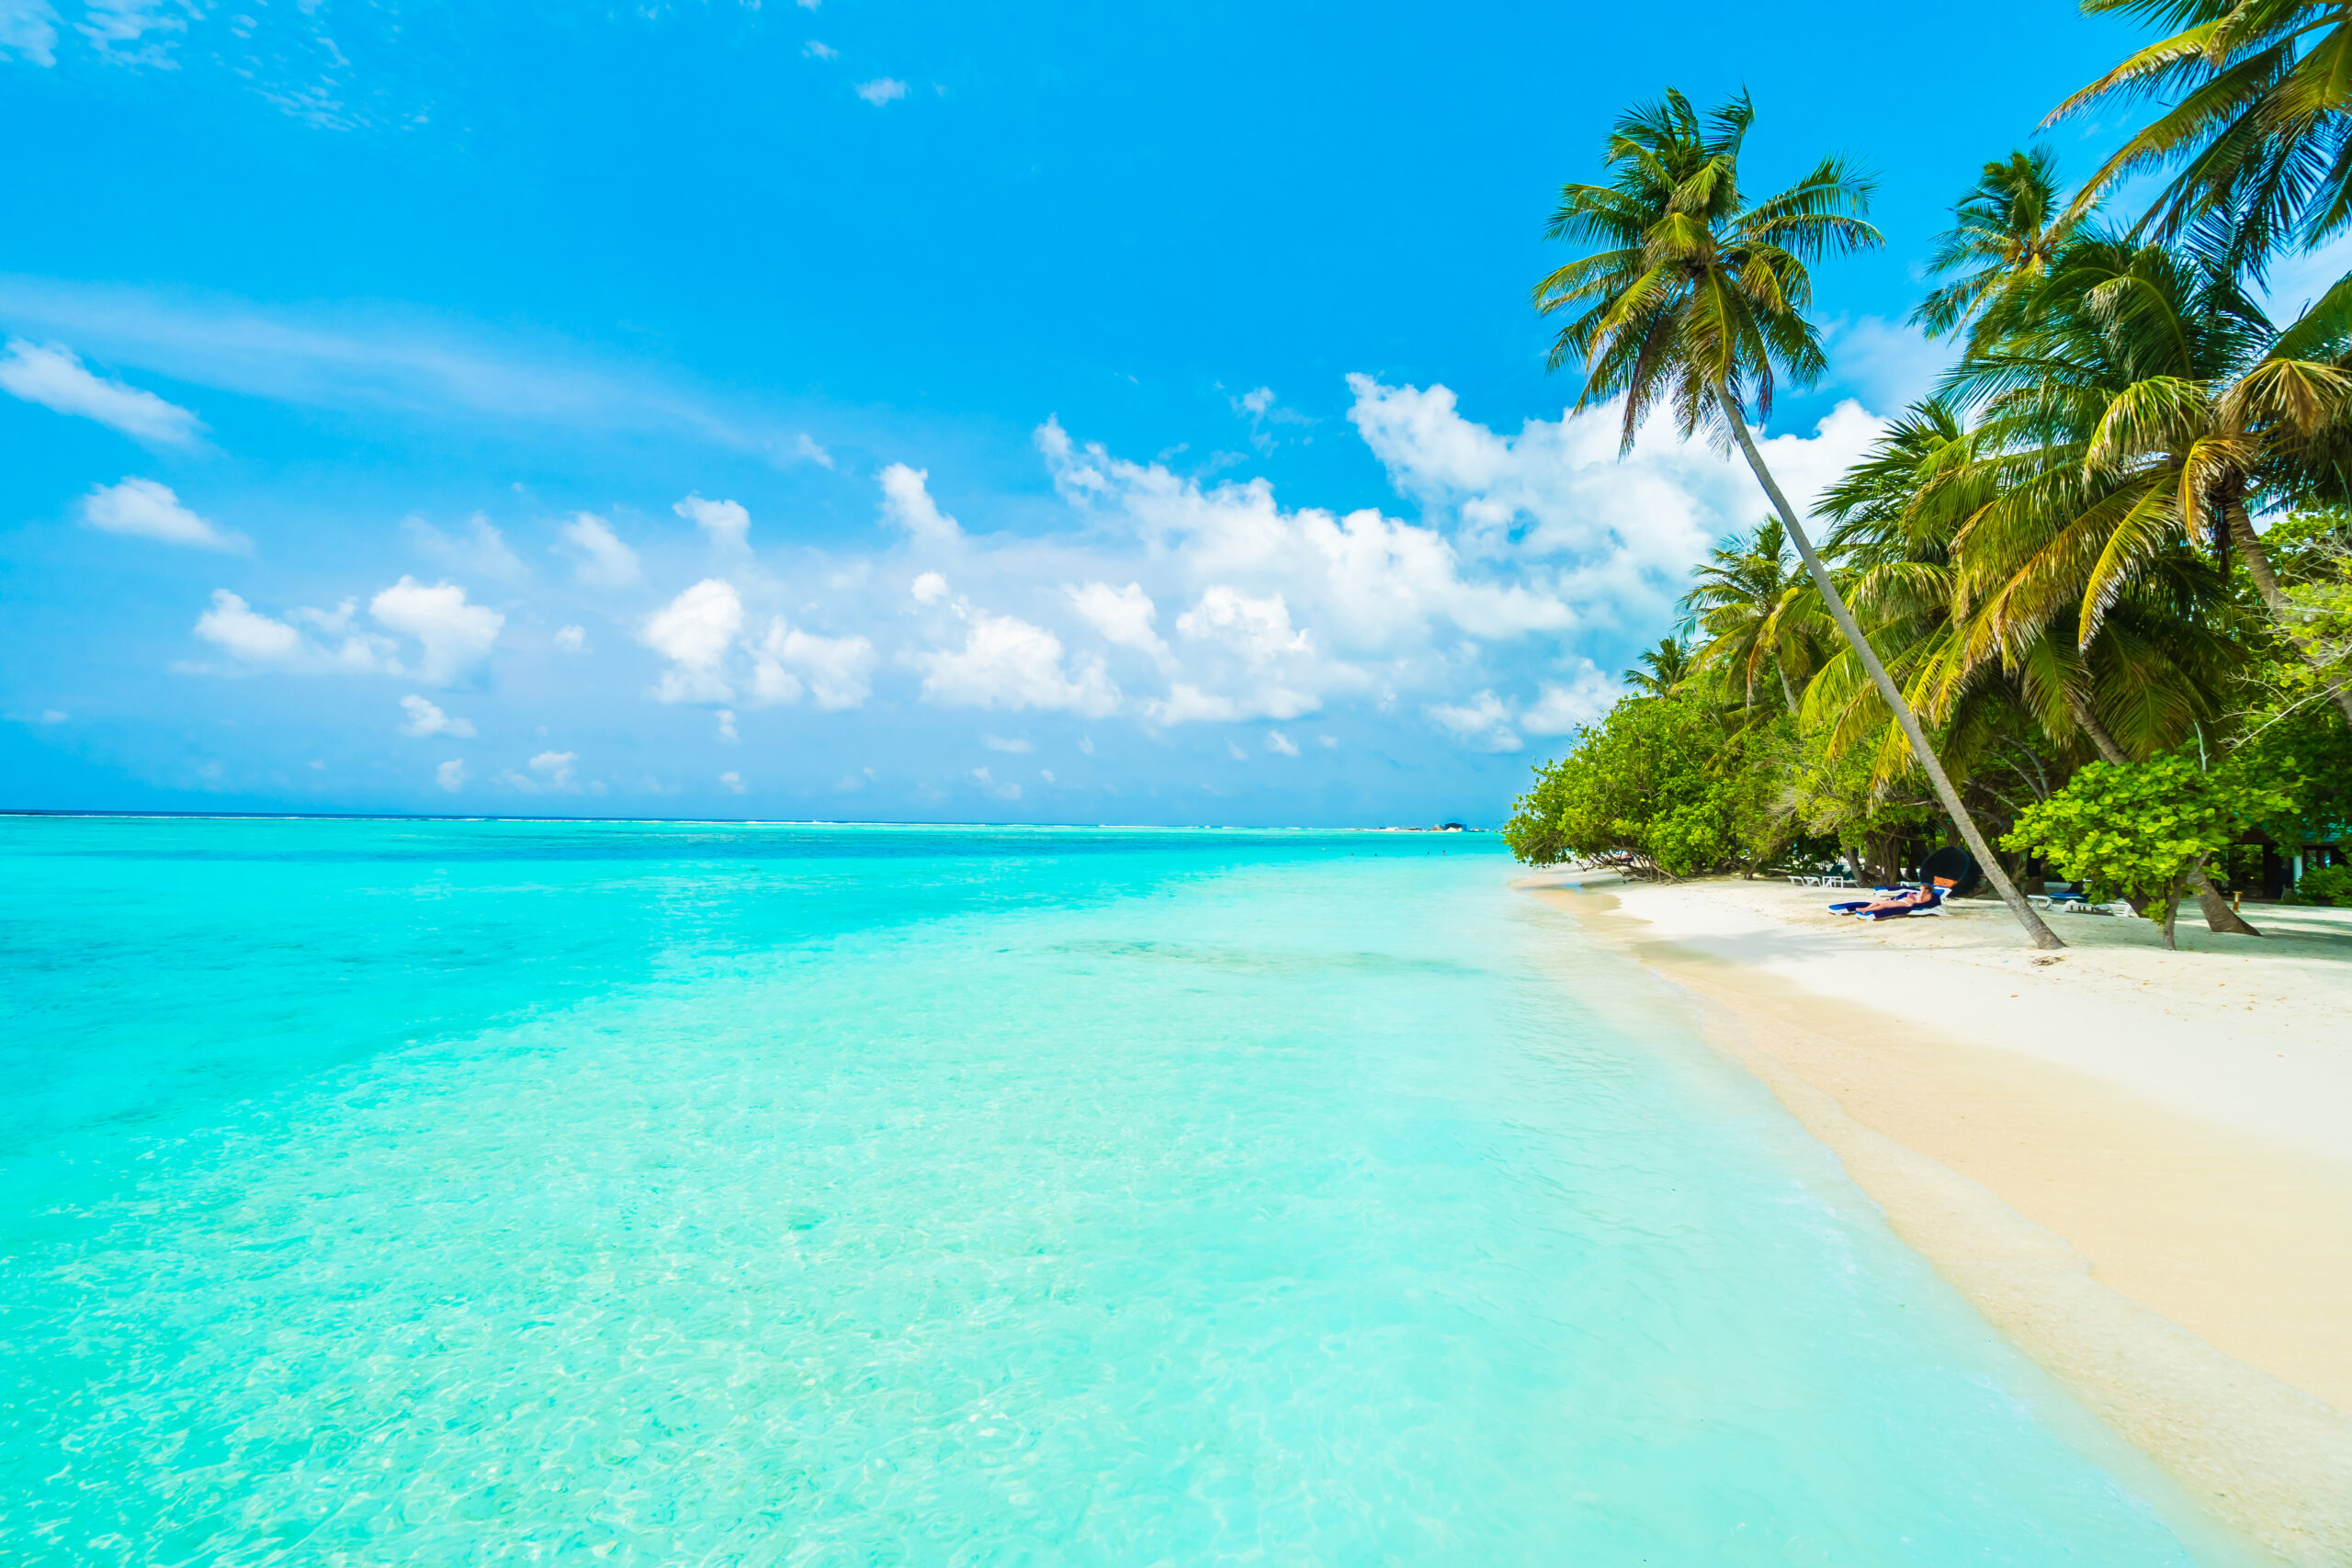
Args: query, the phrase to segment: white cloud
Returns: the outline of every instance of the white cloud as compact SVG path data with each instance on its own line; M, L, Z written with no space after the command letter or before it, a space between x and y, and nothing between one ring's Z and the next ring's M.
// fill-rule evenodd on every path
M57 15L47 0L0 0L0 60L12 51L34 64L47 68L53 65Z
M716 714L718 739L728 743L738 743L741 739L737 727L735 713L730 709L718 709Z
M747 509L732 500L714 502L705 500L697 494L691 494L673 504L673 511L680 516L695 523L709 535L714 544L723 548L741 549L746 546L750 519Z
M992 776L989 769L984 766L972 769L970 775L989 795L1007 800L1019 800L1023 794L1023 787L1018 782L995 780Z
M489 654L505 620L502 612L468 603L465 588L446 581L426 587L405 573L395 584L379 592L369 604L370 616L389 629L415 637L424 647L417 677L430 684L448 684Z
M552 645L560 651L571 654L580 654L593 651L583 626L577 625L567 625L559 628L552 637Z
M1237 695L1207 692L1193 684L1181 681L1172 683L1167 697L1147 705L1146 716L1158 724L1170 726L1192 722L1232 722L1254 718L1293 719L1317 709L1322 703L1313 694L1276 685L1261 686Z
M466 718L450 716L435 704L420 695L413 694L401 698L401 705L407 716L401 728L401 733L414 739L444 734L459 739L473 738L477 733L474 726Z
M1605 713L1620 694L1617 685L1588 660L1577 660L1578 669L1566 682L1544 682L1536 702L1527 706L1518 719L1521 728L1532 733L1548 736L1565 734Z
M177 446L194 445L203 426L193 412L148 391L98 377L84 367L76 353L62 344L37 345L20 338L9 339L6 358L0 358L0 390L65 414L94 420L142 441ZM0 45L6 43L7 16L0 8Z
M1270 730L1267 734L1265 742L1268 751L1295 758L1301 754L1298 746L1280 730Z
M818 40L810 39L804 44L802 52L805 56L824 61L830 61L839 58L840 51Z
M1448 525L1465 555L1515 566L1521 577L1544 585L1568 614L1563 623L1646 626L1665 617L1690 567L1720 536L1759 521L1768 502L1742 459L1678 437L1665 419L1645 425L1628 457L1618 458L1620 404L1612 403L1553 422L1528 420L1517 436L1504 436L1462 417L1450 389L1389 388L1363 376L1351 376L1355 402L1349 415L1399 491L1420 501L1426 517ZM1884 423L1849 400L1818 421L1812 435L1768 434L1759 444L1785 491L1804 510L1875 440Z
M827 449L805 432L796 434L794 445L794 456L797 459L812 462L829 469L835 468L834 460Z
M201 614L194 629L196 634L241 660L256 664L286 662L295 657L304 642L300 631L293 626L254 612L242 597L227 590L215 590L210 609Z
M1098 659L1080 661L1072 671L1063 669L1063 643L1050 630L1013 616L970 612L963 648L911 654L909 662L924 672L921 689L925 699L947 705L986 708L1072 710L1091 716L1111 713L1121 698Z
M635 585L642 580L642 573L636 553L619 538L600 516L582 511L560 529L562 539L575 553L575 572L581 582L596 588L619 589Z
M1180 615L1176 623L1179 633L1188 637L1219 641L1239 653L1251 666L1266 665L1292 654L1311 655L1313 650L1307 632L1292 627L1288 608L1281 593L1252 599L1228 584L1209 588L1194 606Z
M1431 718L1460 739L1481 750L1501 752L1517 751L1523 742L1510 728L1510 710L1490 689L1480 692L1462 705L1431 705L1427 710Z
M983 746L990 750L1011 754L1025 754L1035 750L1034 743L1024 739L1015 738L1005 738L985 733L980 737Z
M870 694L876 656L872 642L862 637L828 637L794 627L782 617L775 617L753 654L755 688L765 701L796 701L803 685L823 711L838 711L861 705Z
M297 674L401 674L390 639L349 628L354 606L348 600L334 613L299 608L282 621L254 611L242 596L225 589L213 592L210 608L200 615L194 627L195 635L228 654L237 663L228 671L197 666L184 666L191 673L235 673L268 668ZM300 624L342 636L342 641L330 649L303 635Z
M927 491L928 472L896 462L885 468L879 479L884 494L882 512L887 520L902 529L917 543L933 545L951 544L963 537L956 519L942 513Z
M444 533L424 518L413 515L403 520L402 528L422 553L446 570L510 582L525 581L530 575L529 568L506 546L502 534L482 513L476 513L469 520L468 533L461 536Z
M461 790L469 777L468 770L462 759L451 759L439 764L435 771L435 780L440 788L453 794Z
M1108 642L1145 652L1159 660L1168 655L1168 647L1153 629L1157 608L1139 584L1133 581L1119 589L1100 581L1068 589L1069 595L1080 615Z
M941 603L948 596L949 587L944 578L936 571L927 571L915 578L910 586L910 593L919 604L933 605Z
M220 529L182 504L172 489L155 480L128 477L115 486L97 486L79 502L79 516L85 525L100 530L191 547L236 553L250 552L251 543L243 536Z
M84 20L77 27L101 56L126 64L165 64L169 62L168 44L163 38L148 43L145 36L152 32L166 35L186 32L188 17L164 0L87 0Z
M534 795L551 793L575 794L582 792L575 775L576 752L547 750L533 756L527 764L530 775L510 768L499 774L499 782L521 793ZM604 793L600 786L593 792Z
M907 84L901 80L886 77L881 77L856 85L854 90L856 96L872 105L880 107L905 96L908 91Z
M654 694L662 702L728 702L734 694L723 671L723 661L743 626L743 608L738 591L725 580L708 579L691 586L647 622L641 640L672 661L672 668L663 674Z
M740 795L745 793L747 788L740 773L734 771L722 772L718 776L718 782L722 787L731 793Z

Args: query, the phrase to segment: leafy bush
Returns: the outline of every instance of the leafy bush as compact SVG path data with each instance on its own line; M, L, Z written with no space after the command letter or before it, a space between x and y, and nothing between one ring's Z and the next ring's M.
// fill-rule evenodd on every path
M1537 785L1519 799L1503 834L1519 860L1538 864L1608 855L1628 856L1635 870L1679 877L1727 869L1749 869L1776 854L1786 841L1786 813L1777 809L1782 754L1794 745L1792 737L1772 726L1727 738L1720 716L1701 703L1681 697L1628 696L1598 723L1577 731L1567 755L1536 769Z
M2352 865L2307 868L2293 886L2292 897L2294 902L2325 906L2352 907Z
M2162 927L2167 947L2173 946L2177 909L2191 876L2252 823L2290 812L2295 806L2294 780L2270 768L2255 768L2236 759L2207 770L2195 753L2183 750L2129 764L2090 763L2052 797L2023 811L2003 844L2010 849L2039 850L2072 877L2084 881L2097 897L2129 897Z

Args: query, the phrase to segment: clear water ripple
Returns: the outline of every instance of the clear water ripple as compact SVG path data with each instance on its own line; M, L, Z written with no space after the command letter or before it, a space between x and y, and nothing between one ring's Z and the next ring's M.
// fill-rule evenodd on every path
M9 1000L0 1059L0 1561L28 1563L2189 1563L2149 1484L1945 1290L1755 1088L1705 1054L1666 997L1504 886L1508 865L1487 845L1360 835L85 820L0 823L0 972Z

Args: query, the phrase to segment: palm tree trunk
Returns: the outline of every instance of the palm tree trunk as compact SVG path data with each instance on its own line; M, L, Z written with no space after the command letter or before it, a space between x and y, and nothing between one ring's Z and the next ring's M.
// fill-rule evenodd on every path
M2261 937L2262 933L2243 919L2215 887L2201 863L2188 879L2210 931ZM2103 759L2113 765L2128 765L2130 759L2097 716L2085 694L2069 685L2065 695L2074 719L2092 740Z
M1840 631L1860 660L1905 734L1911 750L1984 874L1991 881L2009 910L2038 948L2055 950L2067 946L2048 926L2007 875L1954 789L1906 701L1867 641L1754 442L1737 401L1720 385L1715 393L1747 460L1780 515Z
M2334 701L2352 722L2352 691L2342 675L2331 680L2324 655L2293 626L2292 608L2278 583L2275 571L2241 502L2232 500L2224 504L2225 525L2228 534L2267 607L2291 644L2325 683Z

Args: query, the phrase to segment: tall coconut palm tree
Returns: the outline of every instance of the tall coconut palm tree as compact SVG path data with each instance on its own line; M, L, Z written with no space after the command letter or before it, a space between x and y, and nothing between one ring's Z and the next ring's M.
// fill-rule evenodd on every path
M1792 715L1797 709L1801 686L1819 662L1813 597L1799 564L1792 560L1783 526L1777 518L1768 518L1751 534L1736 536L1713 550L1708 560L1693 570L1694 583L1679 605L1706 640L1692 657L1697 668L1723 670L1747 707L1757 706L1757 690L1769 675L1777 679L1783 706Z
M1985 164L1977 182L1954 207L1954 226L1939 238L1926 265L1930 274L1951 279L1929 292L1910 318L1932 335L1945 335L1975 324L1970 346L1980 346L2033 286L2045 273L2073 220L2065 215L2053 154L2038 146Z
M1963 361L1948 380L1954 395L1984 402L1979 437L2007 470L2000 493L1967 526L1961 598L1973 603L1981 652L2038 634L2061 609L2074 613L2077 647L2089 648L2113 605L2187 541L2240 560L2278 629L2351 720L2346 675L2303 631L2251 520L2250 508L2266 480L2290 474L2304 456L2352 423L2352 377L2342 365L2352 318L2339 289L2282 334L2233 278L2188 255L2101 235L2071 245L2053 270L2034 320L1993 350Z
M1645 418L1668 401L1686 438L1702 427L1736 444L1772 504L1843 637L1879 690L1946 811L1986 876L2039 947L2064 947L2007 877L1955 791L1912 710L1868 643L1756 444L1743 410L1750 400L1768 418L1777 375L1808 386L1826 368L1817 333L1804 314L1812 300L1807 262L1879 245L1880 234L1864 220L1871 183L1842 160L1828 156L1785 191L1750 204L1738 185L1738 157L1755 112L1744 95L1702 118L1679 91L1632 110L1620 118L1605 148L1611 184L1566 186L1547 236L1600 247L1542 278L1532 293L1542 313L1574 312L1553 347L1551 364L1583 363L1587 378L1577 406L1623 396L1622 451L1629 449Z
M2064 101L2048 118L2052 121L2120 100L2151 99L2168 106L2102 164L2077 197L2070 214L2078 217L2099 195L2130 175L2164 166L2177 170L2143 220L2167 238L2218 217L2227 224L2233 259L2258 273L2266 257L2290 244L2316 245L2352 222L2352 10L2338 0L2082 0L2085 12L2135 14L2170 31Z
M1646 692L1654 696L1671 696L1692 671L1690 650L1686 642L1671 637L1661 639L1656 648L1643 651L1636 657L1643 669L1624 671L1621 677L1627 686Z

